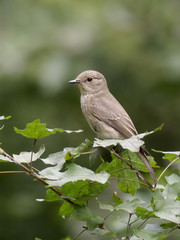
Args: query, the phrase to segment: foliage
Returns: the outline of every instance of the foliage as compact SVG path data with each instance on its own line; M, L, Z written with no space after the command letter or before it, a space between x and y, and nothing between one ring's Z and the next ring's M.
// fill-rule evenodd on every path
M166 184L159 184L161 178L167 171L168 167L180 160L180 152L169 152L157 151L164 155L164 158L170 161L169 165L163 170L158 178L158 185L152 185L143 173L147 173L147 170L135 153L144 142L142 138L150 133L146 133L124 140L101 140L97 139L92 143L87 140L76 148L66 148L59 152L51 154L46 158L42 158L42 154L46 151L43 145L35 154L34 150L37 140L48 136L57 132L64 132L68 133L81 131L70 131L57 128L49 129L40 120L36 120L31 123L28 123L25 129L21 130L14 128L15 132L27 138L32 138L33 142L33 147L32 152L23 152L18 155L11 156L2 149L0 149L0 156L1 162L10 162L19 166L23 171L42 183L46 186L46 197L43 199L37 199L39 202L44 201L50 202L59 201L60 208L58 213L67 221L74 220L83 222L83 229L79 230L79 234L73 238L76 239L86 231L93 235L98 239L131 239L149 239L158 240L166 238L171 232L180 227L180 178L175 173L165 176ZM99 148L101 148L101 153L99 157L102 163L93 171L85 167L80 166L77 162L79 157L98 156L93 153ZM120 215L125 212L126 225L124 230L114 231L108 224L108 219L113 219L114 215ZM100 200L101 193L113 187L114 180L118 190L113 192L112 198ZM146 189L151 192L151 197L145 201L138 195L138 191ZM43 163L44 168L40 170L34 167L34 162L38 160ZM96 212L90 205L91 201L95 201L99 208ZM107 162L102 152L108 152L112 160ZM151 159L150 163L153 167L157 168L155 161ZM124 222L124 218L119 220L120 225ZM117 152L117 145L122 149ZM1 121L9 118L1 117ZM100 211L106 216L101 216ZM68 236L66 239L73 239ZM151 134L159 129L151 132ZM150 220L154 221L148 222Z

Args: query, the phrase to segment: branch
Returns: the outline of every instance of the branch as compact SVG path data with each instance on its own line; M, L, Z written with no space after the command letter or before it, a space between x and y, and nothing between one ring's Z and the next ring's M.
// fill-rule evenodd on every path
M48 186L50 187L49 188L61 197L62 197L62 193L57 189L53 187L50 186L49 185L48 183L32 171L32 168L30 169L25 166L21 163L17 161L11 156L7 153L1 148L0 149L0 154L1 154L6 157L10 159L13 162L25 170L24 172L27 173L35 178L46 186ZM67 201L69 203L74 205L74 204L71 200L67 198L63 198L63 200Z

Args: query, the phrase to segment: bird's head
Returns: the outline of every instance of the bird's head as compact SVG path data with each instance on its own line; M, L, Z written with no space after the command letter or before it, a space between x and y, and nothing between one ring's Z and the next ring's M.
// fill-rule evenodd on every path
M100 73L96 71L92 70L88 70L79 74L75 80L68 81L70 82L68 83L74 84L78 84L79 88L81 92L81 94L91 94L101 91L99 90L104 91L106 88L107 90L107 85L105 77Z

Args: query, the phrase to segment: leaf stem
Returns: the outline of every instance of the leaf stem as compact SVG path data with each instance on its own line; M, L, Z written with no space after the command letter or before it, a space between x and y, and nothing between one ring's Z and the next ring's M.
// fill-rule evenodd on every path
M32 165L33 155L35 147L37 141L38 140L34 138L32 149L31 153L30 166L30 170L33 171Z

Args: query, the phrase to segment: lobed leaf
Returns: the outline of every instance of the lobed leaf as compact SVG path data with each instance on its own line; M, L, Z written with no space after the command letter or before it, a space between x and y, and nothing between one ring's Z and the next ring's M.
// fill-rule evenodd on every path
M172 184L176 183L180 183L180 176L177 175L173 173L174 174L172 174L169 176L165 176L165 178L168 184L172 185Z
M160 153L164 154L163 159L167 159L168 160L171 162L177 158L177 161L180 160L180 151L167 151L155 150L153 149L154 152Z
M71 215L75 210L72 205L73 204L67 203L69 202L64 202L60 208L59 213L62 217L67 217Z
M143 207L139 206L136 208L136 209L135 213L137 217L139 217L144 220L145 219L152 215L153 215L153 211L150 211Z
M143 229L139 230L140 229L134 229L134 232L137 237L139 238L137 239L153 240L158 240L162 239L166 237L166 235L163 235L164 231L164 229L157 224L146 224L146 225Z
M118 210L123 210L131 214L135 213L136 212L136 208L141 204L145 202L139 199L132 199L134 200L123 202L123 203L116 206L115 209Z
M77 204L82 205L86 204L87 201L93 198L98 195L102 192L108 187L109 183L102 184L97 182L92 182L88 180L84 181L81 180L74 182L69 182L65 184L61 187L61 191L64 197L65 195L67 199L68 198L71 198L72 201Z
M15 127L14 128L15 132L24 136L28 138L32 138L37 140L56 133L56 132L60 132L60 133L64 132L69 133L75 132L78 133L83 131L81 130L72 131L70 130L65 130L60 128L56 128L50 129L46 128L46 124L45 123L41 123L39 119L27 124L25 129L21 130Z
M177 224L180 224L180 203L179 199L180 193L180 183L178 180L177 182L178 178L173 174L172 176L168 178L168 180L170 183L171 184L167 184L163 190L157 189L153 196L153 202L156 202L155 206L155 210L156 210L154 213L157 217L173 222ZM169 180L170 178L171 180L171 181ZM173 178L173 182L172 180Z
M122 140L116 139L107 139L103 140L95 138L95 140L93 146L94 147L100 147L98 146L104 147L115 146L119 144L124 148L122 149L127 149L133 152L139 152L140 147L144 144L144 140L143 142L139 137L139 135L135 135L130 138Z
M100 217L92 214L92 213L88 207L86 206L80 206L77 205L73 206L75 210L72 214L71 217L71 219L74 219L84 221L86 222L86 226L87 226L89 230L94 230L96 228L101 226L102 224L103 226L103 219Z
M133 135L133 136L127 139L120 140L118 139L107 139L103 140L96 138L95 139L94 144L93 142L93 147L97 147L99 146L104 147L115 146L119 144L121 145L123 149L126 149L131 151L132 152L139 152L140 147L144 144L144 141L140 140L146 136L151 134L162 129L163 125L163 123L161 126L152 131L143 133L137 135Z
M100 209L107 210L111 212L114 211L115 208L111 205L106 204L98 200L98 201L100 208Z
M61 162L62 166L65 162L65 159L64 158L67 152L68 151L63 151L65 150L51 154L46 158L39 158L46 164L55 165Z
M155 213L156 216L162 219L163 219L173 222L177 224L180 224L180 201L170 200L163 200L165 201L161 201L161 205L159 209Z
M75 164L73 163L69 164L68 165L68 170L64 172L59 172L58 174L57 174L57 170L56 166L55 169L54 167L55 173L58 175L58 180L52 181L46 181L52 186L61 186L68 182L74 182L80 180L84 180L82 181L88 180L95 181L99 182L103 184L107 182L109 178L110 175L108 173L104 172L103 172L96 174L93 171ZM49 174L44 174L43 175L44 178L49 177ZM43 173L46 171L47 170L43 170ZM41 173L39 174L42 174L42 170Z
M137 192L136 191L140 188L140 186L138 182L138 178L135 172L130 169L124 169L124 171L119 172L118 177L119 178L118 181L118 185L119 189L123 191L124 192L129 193L133 195Z
M45 199L35 199L40 202L45 201L50 202L60 200L62 200L62 198L56 193L52 190L51 189L47 189L46 194L46 195Z
M39 151L35 153L29 152L21 152L19 155L13 154L13 157L17 162L22 163L30 163L31 161L35 161L40 158L40 156L44 153L45 149L45 147L46 146L42 145L39 150Z

